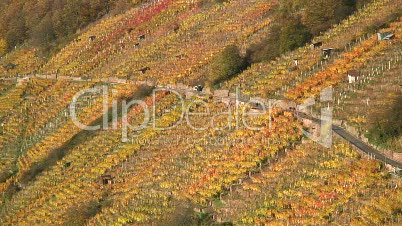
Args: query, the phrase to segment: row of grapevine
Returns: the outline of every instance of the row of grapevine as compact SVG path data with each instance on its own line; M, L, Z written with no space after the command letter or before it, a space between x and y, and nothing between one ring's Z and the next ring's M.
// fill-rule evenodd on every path
M136 8L123 15L106 19L93 27L83 34L74 42L67 46L57 55L46 64L42 70L48 73L59 73L62 75L79 75L84 74L99 64L106 63L104 59L112 58L115 54L119 53L125 49L135 50L135 44L138 42L137 37L142 34L141 32L147 33L156 29L155 25L163 23L162 18L157 18L157 21L154 21L156 16L160 14L168 18L174 19L173 14L174 10L181 10L181 3L176 6L172 5L172 10L169 9L170 15L165 13L166 9L171 6L173 1L160 1L160 2L145 9ZM96 37L95 40L89 41L91 37ZM150 23L154 27L146 27Z
M17 162L18 172L10 178L4 183L1 184L1 190L3 191L13 183L17 183L20 178L24 176L25 173L29 171L32 165L40 162L47 158L50 153L62 146L82 130L76 126L71 119L55 128L46 137L39 139L33 130L31 136L37 137L34 146L25 145L28 143L28 137L24 137L26 142L22 141L25 150L17 155L14 154L11 159L13 163ZM102 96L98 96L89 105L85 105L77 109L77 118L85 125L89 125L103 115L103 100ZM62 98L63 98L59 106L52 101L55 108L57 107L61 109L66 107L72 99L72 97L80 88L84 88L83 84L75 84L70 87L71 89L66 94L64 89L60 94ZM123 97L130 93L135 92L136 88L130 87L118 87L115 88L119 91L121 91L117 94ZM53 112L49 111L47 117L50 120L58 111ZM110 98L120 98L115 96L110 92ZM47 94L51 99L52 93ZM109 106L113 105L109 102ZM26 132L30 132L29 128ZM35 116L34 113L31 117ZM33 118L32 121L36 121Z
M38 141L40 136L44 135L43 131L45 129L54 131L57 126L54 122L49 124L48 123L59 114L64 109L66 109L71 100L71 97L80 89L90 85L89 84L79 83L70 83L63 81L57 82L49 80L34 79L29 82L23 94L28 97L13 111L16 113L10 115L3 121L0 147L2 148L2 153L6 155L9 160L8 164L4 163L3 166L9 169L13 168L19 155L23 154L33 142L27 142L33 139ZM3 172L9 171L5 169L1 171ZM44 83L42 87L40 82ZM12 146L18 144L18 146Z
M347 72L350 70L357 70L363 67L367 61L385 49L392 49L395 44L400 42L400 38L398 36L402 32L401 28L402 22L398 22L392 23L388 29L382 30L384 32L388 31L396 34L397 38L391 41L378 41L376 34L367 40L362 42L361 45L354 47L351 51L343 53L342 56L324 70L305 80L297 84L295 88L289 90L285 96L293 100L300 100L305 99L320 92L323 88L338 84L347 77Z
M0 95L2 95L15 86L17 84L13 81L12 81L1 79L0 82Z
M339 142L329 150L325 150L317 145L309 143L304 144L289 152L277 162L270 165L260 174L238 187L228 196L223 199L224 207L215 207L216 213L215 218L224 221L232 221L239 225L260 224L281 225L292 224L325 224L329 223L344 224L358 224L360 218L359 211L362 202L366 200L375 200L385 193L396 194L401 192L400 188L395 190L400 181L387 177L387 172L380 170L379 162L359 158L358 154L347 145ZM396 222L401 220L401 215L391 211L385 212L381 211L383 221L367 221L366 223L382 224ZM402 208L401 202L393 204L391 208L397 210ZM390 204L379 208L385 210ZM365 218L374 217L366 214Z
M40 58L36 53L36 49L26 49L22 48L14 51L6 55L2 61L2 66L0 70L0 77L7 77L14 76L22 74L30 74L36 70L44 63L44 59ZM8 64L14 65L14 67L8 68L7 67Z
M0 145L0 149L2 149L4 144L10 142L12 138L17 138L19 133L16 131L20 131L22 128L19 124L25 119L21 119L17 122L12 118L17 117L24 118L25 116L24 108L26 108L25 103L30 102L30 98L34 97L39 94L45 91L48 87L52 85L53 81L39 80L23 80L15 84L11 81L6 82L11 82L12 86L7 88L7 90L0 98L0 116L1 124Z
M100 196L100 191L98 180L106 170L123 161L135 153L139 146L127 143L122 145L121 140L121 122L116 130L99 131L94 138L76 147L56 165L41 175L30 185L25 189L16 195L12 200L13 204L6 217L4 221L15 222L14 214L26 216L18 219L25 222L38 223L52 222L58 224L66 221L69 216L67 214L69 208L79 203L85 204ZM167 108L171 106L176 97L172 95L165 97L166 93L161 93L155 98L160 104L160 108ZM140 105L129 111L129 122L140 121L138 117L142 110ZM165 117L161 119L166 126L174 122L168 120L175 120L179 114L172 112L173 117L169 119ZM151 130L148 129L141 132L145 136L150 136L150 138L155 135ZM152 106L153 98L147 98L146 102L148 106ZM47 193L43 191L43 187L50 189ZM180 108L175 110L180 112ZM57 213L53 211L57 209Z
M239 179L245 178L248 173L256 168L258 164L266 158L274 158L278 151L298 139L299 135L296 123L288 113L275 113L271 129L268 128L269 114L252 119L253 125L266 126L262 131L254 132L242 127L238 130L218 131L214 128L208 128L204 130L196 130L188 129L188 124L183 122L181 125L170 131L166 131L158 140L147 140L146 144L137 155L127 163L118 166L112 171L116 177L116 182L111 189L110 199L114 200L112 206L104 209L90 221L91 225L102 223L119 225L131 222L146 224L160 220L164 216L175 210L174 200L190 200L198 205L206 206L214 196L223 192ZM208 116L195 116L191 121L192 125L198 128L205 127ZM211 115L226 111L228 107L224 104L209 105ZM215 125L224 126L228 124L228 115L216 118ZM194 112L204 112L204 108L200 105Z
M267 63L265 62L254 64L252 66L237 77L227 82L226 87L232 89L239 85L247 89L248 94L253 95L258 95L262 97L280 95L281 90L303 77L309 76L313 70L313 72L321 69L326 63L321 61L322 57L321 49L313 49L308 45L305 46L282 56L274 61ZM321 36L315 38L312 42L323 42L322 48L334 48L338 51L347 51L351 48L351 44L357 40L356 45L360 45L362 38L358 37L366 37L364 28L376 23L377 20L381 20L398 11L401 4L396 1L381 0L368 4L367 6L338 25L326 32ZM298 63L297 70L291 70L295 65L293 60L298 59Z
M269 25L270 20L262 17L265 12L269 11L274 4L263 1L233 1L229 3L212 5L210 10L201 9L197 3L189 3L171 4L175 1L160 1L160 2L142 11L138 9L130 11L126 14L114 18L106 19L82 35L77 41L70 44L44 66L41 73L48 74L73 75L78 76L83 75L107 77L111 75L126 78L134 75L141 80L158 79L159 83L171 82L171 74L178 78L190 76L196 79L203 75L201 71L210 61L213 56L219 52L228 44L240 44L257 32ZM137 70L148 66L151 70L142 76ZM145 34L145 39L137 40L137 36ZM88 42L90 36L96 36L95 40ZM238 7L244 9L239 15ZM109 26L103 33L102 27ZM161 74L167 79L161 79ZM225 38L216 38L221 35Z

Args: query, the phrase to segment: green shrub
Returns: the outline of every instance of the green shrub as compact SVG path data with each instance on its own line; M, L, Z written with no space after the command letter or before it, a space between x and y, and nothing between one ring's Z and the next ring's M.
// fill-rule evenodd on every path
M306 27L302 24L300 19L298 18L290 18L284 25L281 31L279 42L280 53L284 53L288 51L291 51L299 47L303 46L303 45L311 40L311 35Z
M246 59L249 64L265 61L273 60L274 59L280 55L280 50L278 45L278 41L280 38L280 28L278 24L271 26L269 34L261 41L253 44L248 47L246 53Z
M306 26L303 25L299 17L286 16L280 16L277 23L271 26L269 34L261 42L251 45L247 49L246 54L246 58L248 63L255 63L259 62L272 60L284 53L295 49L302 46L311 40L312 36L309 32Z
M212 63L211 68L211 73L208 79L209 86L215 86L222 82L231 78L245 69L247 65L245 60L240 54L238 47L234 45L229 45L217 56L215 58Z
M394 100L393 105L389 107L388 111L383 115L373 115L368 119L371 121L376 122L369 130L367 136L372 143L380 146L384 146L390 141L396 139L402 135L402 95Z

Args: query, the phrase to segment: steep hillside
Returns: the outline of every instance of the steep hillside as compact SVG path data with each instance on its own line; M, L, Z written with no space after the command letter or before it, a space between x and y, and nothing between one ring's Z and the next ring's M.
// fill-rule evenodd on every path
M0 40L3 40L6 48L2 52L0 49L0 57L6 52L13 50L15 46L24 45L38 48L39 52L45 56L51 52L56 50L69 41L74 37L77 30L82 29L99 19L108 14L117 13L124 11L124 9L138 4L141 1L111 0L72 0L68 1L64 0L54 1L47 0L43 1L19 0L13 1L5 0L0 3L0 10L2 13L0 16Z
M230 44L234 44L244 49L256 43L262 44L267 37L278 33L278 24L289 22L284 27L300 24L306 28L306 34L280 28L280 40L284 47L281 51L289 51L309 41L309 33L314 35L327 29L368 1L330 1L328 6L333 8L333 12L324 11L324 5L321 13L314 14L309 11L311 1L297 0L284 0L280 4L276 1L218 1L198 0L200 1L155 1L132 9L125 13L118 16L103 19L90 27L53 57L39 70L38 66L32 66L30 70L9 70L4 74L22 74L38 72L45 74L52 74L99 77L123 77L137 80L152 79L161 74L191 83L198 81L204 81L210 72L208 65L223 48ZM326 15L327 21L323 24L310 23L314 17ZM139 69L150 68L146 76L140 74ZM307 35L306 38L297 39L291 38L298 35ZM17 64L11 59L7 59L3 64L10 63ZM33 50L37 58L41 48ZM272 19L275 26L270 26ZM86 20L77 18L78 22ZM269 45L273 52L274 46Z
M34 24L41 25L49 13L54 24L59 11L56 3L70 5L77 21L66 30L65 40L59 34L48 40L31 36L28 28L23 39L15 41L16 47L10 48L10 13L20 8L26 17L32 2L20 0L0 3L7 15L0 22L5 30L0 36L3 41L0 77L0 225L300 225L318 224L365 225L399 225L402 220L402 210L400 169L383 163L384 159L375 159L335 136L332 148L326 148L302 136L309 130L325 129L308 120L303 120L293 107L312 97L319 103L321 91L330 86L334 88L332 101L317 104L310 109L312 114L318 114L320 108L335 109L333 120L350 129L356 127L377 145L381 144L392 150L400 148L400 97L402 38L402 0L343 1L333 0L233 0L229 1L213 0L105 1L97 8L99 1L32 1L44 7ZM391 40L378 40L378 33L394 34ZM48 50L34 41L38 38L51 46ZM349 84L348 74L362 76ZM16 18L20 22L31 28L26 18ZM323 49L334 48L332 54L324 55ZM257 98L277 98L285 101L261 100ZM261 104L269 104L269 109L263 110ZM158 89L167 85L175 90ZM98 125L104 126L96 129L88 129Z

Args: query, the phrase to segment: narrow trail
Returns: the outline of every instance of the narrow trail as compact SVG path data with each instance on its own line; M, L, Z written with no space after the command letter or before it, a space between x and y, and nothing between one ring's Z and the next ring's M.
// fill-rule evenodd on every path
M46 79L54 79L67 80L81 82L93 82L95 81L113 84L134 84L139 85L158 86L158 84L154 82L150 81L136 81L118 78L109 77L109 78L86 79L81 77L68 76L46 75L41 75L37 74L33 75L15 77L9 78L0 78L0 80L8 80L29 79L34 77ZM402 163L394 160L386 156L379 151L371 147L360 140L344 129L338 126L333 125L333 131L345 140L346 140L359 149L365 153L386 164L388 164L399 169L402 169ZM176 85L167 85L167 87L174 89L178 89L185 92L190 92L197 93L190 87L183 84ZM317 123L321 123L321 120L314 117L301 112L297 112L297 115L302 118L309 119ZM213 93L212 96L216 98L228 97L231 96L229 93L223 95ZM221 92L222 90L218 91Z
M342 138L350 143L365 153L375 158L375 159L384 163L392 166L399 169L402 169L402 163L394 160L386 156L379 151L370 146L366 144L362 141L354 136L350 133L344 129L338 126L334 125L332 125L332 130ZM314 117L301 112L297 112L297 115L302 118L309 119L317 123L321 123L321 120Z

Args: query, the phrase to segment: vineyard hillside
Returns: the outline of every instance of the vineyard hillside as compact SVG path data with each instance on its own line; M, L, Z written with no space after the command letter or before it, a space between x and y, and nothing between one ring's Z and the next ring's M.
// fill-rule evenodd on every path
M402 0L106 0L57 0L7 0L0 3L0 137L0 225L249 225L402 225L402 13Z

